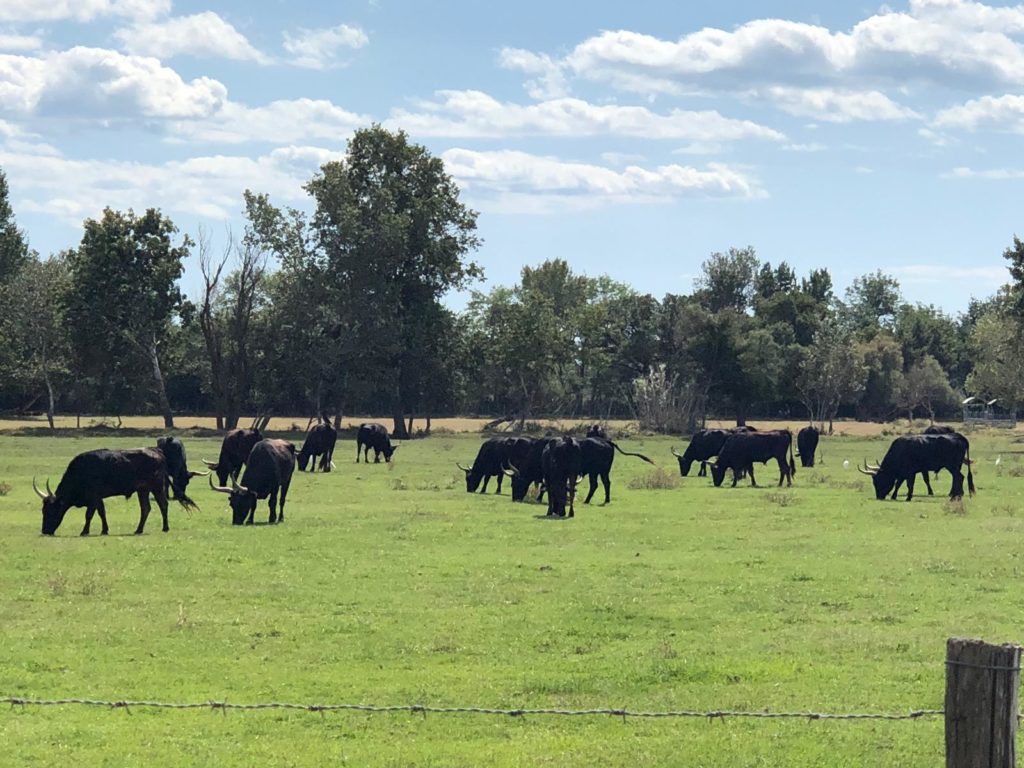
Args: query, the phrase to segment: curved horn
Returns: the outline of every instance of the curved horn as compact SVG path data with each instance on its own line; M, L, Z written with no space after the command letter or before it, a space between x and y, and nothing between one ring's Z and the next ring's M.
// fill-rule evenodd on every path
M37 488L36 482L33 476L32 482L32 486L34 491L40 499L46 500L49 497Z
M503 473L510 477L515 477L519 476L520 472L511 461L507 461L508 467L507 469L504 465L502 467Z
M233 476L231 480L232 481L233 491L244 494L248 494L249 492L248 488L239 484Z
M230 494L232 493L232 489L224 486L214 486L212 475L209 479L209 483L212 490L223 493Z
M860 473L873 477L877 473L878 469L872 469L868 467L865 460L865 465L863 469L859 464L857 468Z
M190 471L189 473L189 477L198 477L209 476L211 473L211 471L204 472Z
M678 458L683 458L683 455L677 452L673 445L670 450L673 455Z
M212 462L203 458L201 460L205 465L211 469L215 469L219 466L217 462Z
M49 496L54 496L54 494L50 487L49 479L47 478L45 485L47 492Z
M456 463L457 467L466 473L468 473L472 471L470 468L464 467L461 463L457 462Z

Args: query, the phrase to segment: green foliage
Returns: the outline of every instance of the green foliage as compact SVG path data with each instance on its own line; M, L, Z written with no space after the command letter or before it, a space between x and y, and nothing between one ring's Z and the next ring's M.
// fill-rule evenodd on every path
M705 307L712 312L718 312L725 309L741 312L745 311L751 302L755 289L755 276L760 265L753 247L748 247L742 249L732 248L726 253L714 253L701 264L701 274L696 281L696 293Z
M899 405L907 411L908 419L912 422L914 409L924 408L928 414L931 421L935 420L936 409L952 410L957 405L957 398L949 383L948 377L936 359L927 353L922 359L916 362L905 372L899 398Z
M855 402L864 390L864 382L869 370L853 345L852 334L836 321L824 322L815 334L813 344L804 351L800 365L796 385L811 421L821 424L832 421L841 405Z
M10 280L30 259L30 253L25 233L17 227L15 220L13 209L10 203L10 192L6 176L0 169L0 284Z
M898 281L880 270L856 278L846 292L846 311L849 317L848 321L863 339L871 339L881 329L890 329L893 325L901 297Z
M998 398L1004 406L1013 409L1024 401L1024 339L1013 315L996 310L983 315L978 319L970 338L971 357L974 361L974 368L966 383L967 392L987 398Z

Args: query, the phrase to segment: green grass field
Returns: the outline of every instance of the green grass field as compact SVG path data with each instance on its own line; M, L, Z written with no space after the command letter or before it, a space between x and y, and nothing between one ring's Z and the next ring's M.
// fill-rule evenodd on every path
M40 537L40 511L30 483L33 473L56 484L70 456L88 448L148 445L140 439L0 437L0 478L12 488L0 501L0 696L403 704L448 706L879 712L943 707L945 639L962 634L1000 642L1024 640L1024 604L1021 600L1024 464L1009 435L973 435L977 497L955 507L947 502L948 473L933 482L937 497L878 503L854 465L863 458L880 459L891 437L823 439L824 466L798 471L793 489L712 488L705 478L688 477L673 488L644 490L651 467L617 456L610 505L578 506L574 521L545 521L541 505L513 505L508 496L469 495L455 461L471 462L480 438L458 435L405 443L394 465L355 465L352 442L340 442L332 475L296 475L282 526L231 527L225 498L194 484L201 511L190 518L172 504L171 531L163 535L155 512L143 537L131 536L138 519L137 501L109 500L110 537L79 538L84 511L71 510L56 538ZM685 765L690 766L933 766L943 763L942 719L900 722L721 721L387 714L177 711L31 708L0 708L0 750L4 765L389 766ZM677 474L668 439L623 440ZM192 462L217 453L217 440L185 440ZM765 467L758 480L770 484L778 474Z

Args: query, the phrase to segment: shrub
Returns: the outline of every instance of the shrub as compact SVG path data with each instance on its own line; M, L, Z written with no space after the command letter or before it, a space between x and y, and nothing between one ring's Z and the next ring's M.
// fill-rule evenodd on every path
M638 490L661 490L674 489L677 485L677 477L673 474L660 467L656 467L645 475L638 476L631 479L628 484L631 489Z

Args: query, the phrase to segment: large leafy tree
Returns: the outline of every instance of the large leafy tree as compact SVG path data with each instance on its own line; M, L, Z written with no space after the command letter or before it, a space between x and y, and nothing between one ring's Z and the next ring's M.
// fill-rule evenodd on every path
M12 206L9 197L9 187L5 174L0 170L0 283L5 282L15 275L30 259L30 253L26 237L23 231L17 227Z
M162 372L160 347L172 319L184 306L178 283L192 241L186 236L175 244L177 230L172 221L153 208L140 215L106 209L99 220L86 219L81 245L68 255L69 287L66 297L66 321L75 329L72 340L78 371L100 384L110 397L121 393L149 377L166 428L173 428L173 417Z
M811 421L821 424L828 422L828 432L832 432L832 422L841 404L854 402L863 390L867 371L861 357L854 347L850 332L837 322L831 320L824 323L815 334L814 343L807 349L797 377L797 386Z
M48 423L52 430L59 391L69 379L69 328L63 317L63 300L67 290L67 265L63 255L44 260L29 258L0 288L0 338L4 339L0 353L0 381L8 392L17 391L35 400L41 396L45 398Z
M446 172L442 160L431 155L426 148L410 142L404 132L391 132L378 125L357 131L349 143L344 160L328 162L306 186L317 207L310 223L316 252L315 264L323 278L329 311L326 331L350 342L335 364L354 372L381 392L394 417L394 433L401 438L407 431L403 416L416 396L402 390L402 384L413 379L407 371L418 363L422 350L413 347L421 325L448 291L462 288L482 274L480 268L466 257L480 245L476 232L476 213L460 202L458 186Z

